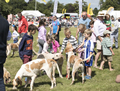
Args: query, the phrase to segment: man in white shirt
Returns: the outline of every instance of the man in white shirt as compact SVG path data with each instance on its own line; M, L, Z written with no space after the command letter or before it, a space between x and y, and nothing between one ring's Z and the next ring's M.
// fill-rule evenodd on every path
M103 33L106 29L106 26L107 25L103 24L103 16L106 16L102 13L99 13L97 17L98 19L95 21L94 26L94 31L97 38L97 49L98 51L95 57L95 61L94 66L95 68L99 68L97 66L97 61L100 55L101 55L101 61L103 57L102 56L101 42L103 38Z

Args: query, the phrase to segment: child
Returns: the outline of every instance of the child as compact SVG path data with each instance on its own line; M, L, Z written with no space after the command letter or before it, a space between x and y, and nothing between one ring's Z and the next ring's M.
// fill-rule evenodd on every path
M96 36L94 32L94 21L91 21L90 24L90 28L92 31L91 39L93 42L95 48L96 45ZM94 49L95 55L96 53Z
M119 29L119 24L118 20L115 20L115 19L112 15L111 19L112 17L111 21L112 19L111 24L111 32L112 32L110 36L111 40L111 44L112 42L111 47L113 47L113 39L115 39L115 48L118 49L118 29L119 31L118 27Z
M59 47L60 47L59 43L55 40L56 38L55 34L52 34L51 38L52 36L52 44L54 53L57 53L57 49L59 52Z
M71 43L74 49L75 50L78 46L78 44L75 37L71 35L71 30L70 32L69 28L65 28L64 33L66 37L64 39L62 45L60 54L61 52L62 54L66 46L68 41ZM68 58L68 54L66 54L66 62ZM67 71L67 67L66 65L66 69ZM68 74L68 71L67 72ZM66 76L67 78L67 75Z
M47 53L52 52L52 48L49 48L52 43L51 44L52 40L52 38L49 34L48 36L47 34L46 41L44 44L43 48L42 53ZM50 50L49 51L49 49L50 49Z
M92 30L91 29L87 29L86 31L85 29L85 35L84 33L85 37L85 40L84 38L83 42L78 48L83 46L84 44L84 50L85 56L84 54L84 59L88 58L90 55L91 54L93 53L94 45L93 46L93 41L91 40ZM91 79L91 71L92 73L91 68L93 61L93 55L90 59L85 62L86 69L87 75L86 74L85 79Z
M33 36L36 32L37 27L32 24L30 26L29 24L28 30L27 34L26 32L22 39L19 46L19 55L23 62L23 64L24 64L32 60L32 46L33 42L33 38L32 34Z
M14 25L12 25L12 31L13 31L12 35L13 39L13 43L17 43L18 41L19 34L17 32L17 27Z
M108 14L106 14L104 22L107 27L107 30L111 31L111 26L110 15Z
M103 51L103 61L102 61L99 69L102 70L104 69L102 68L106 60L107 62L108 60L109 70L112 71L114 70L111 68L112 56L113 54L114 56L114 53L111 47L111 41L109 37L110 37L110 34L111 32L107 30L105 30L103 34L104 34L105 38L103 39L101 43Z
M81 45L83 41L84 37L84 34L83 36L85 29L86 31L86 27L85 24L80 24L78 27L78 29L76 34L76 38L77 40L77 36L79 32L78 45ZM78 54L79 57L83 59L84 59L84 52L82 52ZM83 48L79 48L79 52L81 49Z
M28 32L24 34L24 35L20 43L19 48L19 55L23 62L23 64L24 64L32 60L32 48L33 42L33 38L32 34L33 36L36 32L37 28L35 25L31 24L30 26L29 24L28 31ZM27 77L25 80L26 83L27 79Z

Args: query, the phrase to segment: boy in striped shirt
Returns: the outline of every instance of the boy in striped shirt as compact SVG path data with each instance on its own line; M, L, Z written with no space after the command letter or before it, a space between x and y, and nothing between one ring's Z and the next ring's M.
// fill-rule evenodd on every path
M75 37L71 35L71 30L70 32L69 28L65 28L64 33L65 35L65 39L64 37L61 49L61 52L62 54L66 46L68 41L71 43L74 49L73 52L78 46L78 44ZM68 59L68 54L66 52L66 62ZM67 66L66 69L67 71Z
M105 38L102 40L101 44L103 51L103 61L102 61L99 69L102 70L104 69L102 68L106 60L107 62L108 60L109 69L110 71L114 71L113 70L111 66L112 59L112 55L114 55L114 53L111 47L111 41L109 37L110 37L110 34L111 32L107 30L105 30L103 34L104 34Z

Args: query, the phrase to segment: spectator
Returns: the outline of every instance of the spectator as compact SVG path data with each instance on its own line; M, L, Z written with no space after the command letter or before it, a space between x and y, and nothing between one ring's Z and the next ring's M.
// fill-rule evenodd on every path
M105 16L104 13L102 13L100 12L97 17L98 19L95 21L94 26L94 30L97 40L97 49L98 51L95 57L95 61L94 66L95 68L99 68L97 66L97 61L100 55L101 55L101 61L103 57L102 54L101 44L103 37L103 33L106 29L106 26L107 25L103 24L103 16Z
M45 23L43 19L41 21L40 19L39 25L38 32L39 30L38 35L38 39L39 49L38 53L42 53L43 48L44 44L46 41L46 34L47 30L45 28Z
M18 38L19 34L17 32L17 27L14 25L12 25L12 31L13 31L12 35L13 39L13 43L17 43L18 42Z
M108 30L105 30L104 33L104 38L101 43L103 50L103 60L102 61L99 69L102 70L103 70L103 66L106 60L107 61L108 61L109 69L110 71L114 71L113 70L111 66L112 59L112 55L114 55L114 53L111 47L111 41L109 37L110 37L110 33L112 33Z
M53 17L52 26L52 33L56 35L57 38L56 39L58 42L59 44L59 24L60 26L58 19L57 21L57 17L55 16Z
M82 19L81 17L78 23L78 27L80 24L85 24L86 25L86 29L89 29L90 25L89 27L89 24L91 20L87 17L87 13L85 12L82 13Z
M111 44L112 42L111 47L113 47L113 39L115 39L115 48L118 49L118 32L119 28L118 30L119 24L118 20L114 20L116 19L112 16L111 23L112 27L111 25L111 31L112 29L111 33L112 32L110 36L111 38Z
M23 17L20 11L18 14L19 19L18 22L18 32L20 33L20 37L21 39L26 32L27 34L28 27L28 23L24 16Z
M6 48L7 42L7 38L9 38L8 41L10 38L11 32L10 34L9 29L9 25L8 21L1 16L1 13L0 15L0 23L1 21L0 28L0 91L5 91L5 88L3 74L3 64L5 63L6 59ZM8 35L9 33L10 35ZM8 36L10 37L7 37Z

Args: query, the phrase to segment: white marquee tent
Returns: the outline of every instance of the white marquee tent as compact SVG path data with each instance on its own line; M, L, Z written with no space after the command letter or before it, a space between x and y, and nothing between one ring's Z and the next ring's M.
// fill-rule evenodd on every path
M21 12L23 16L34 16L37 17L44 16L46 15L42 13L37 10L24 10Z

